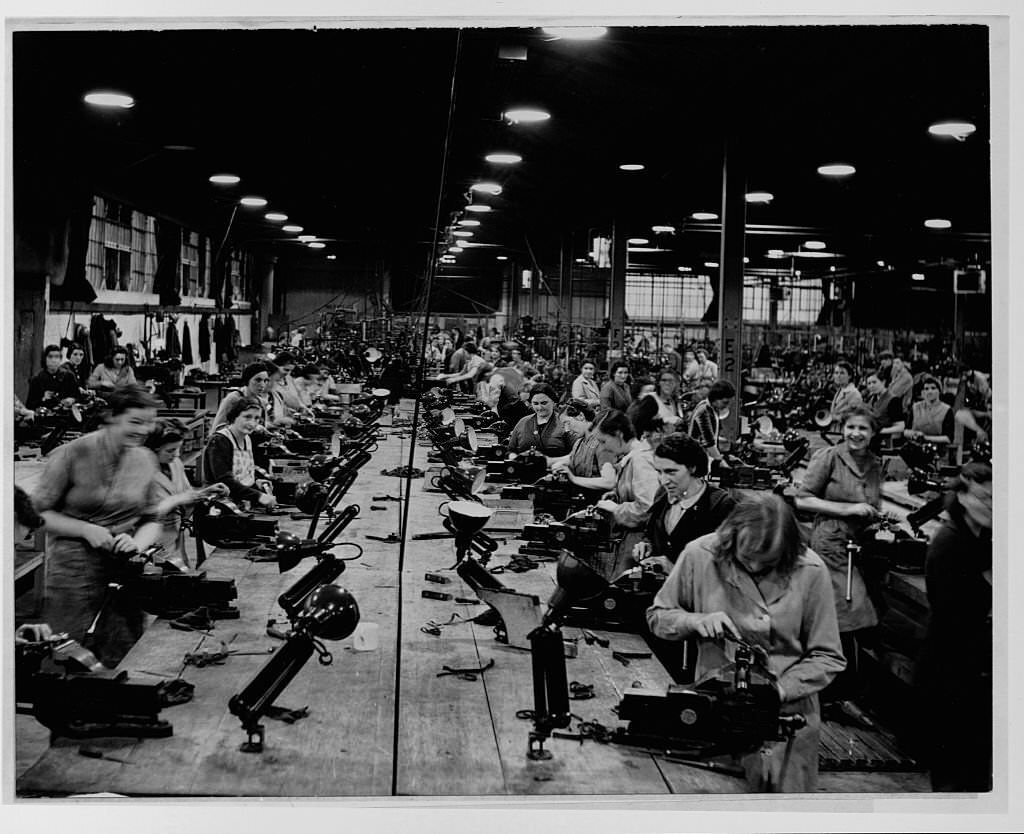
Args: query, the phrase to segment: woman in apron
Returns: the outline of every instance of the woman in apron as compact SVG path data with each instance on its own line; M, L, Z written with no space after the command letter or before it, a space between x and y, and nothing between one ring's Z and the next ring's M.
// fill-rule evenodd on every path
M47 564L44 604L46 622L90 648L104 664L113 669L143 633L145 621L143 611L125 595L109 591L108 586L123 580L126 561L131 555L155 543L161 529L157 520L155 479L159 471L154 454L144 445L156 419L157 401L139 385L127 385L112 391L108 398L109 409L104 426L53 450L32 500L47 526Z
M233 500L247 502L269 508L276 506L276 500L273 494L262 491L257 485L257 470L253 458L252 444L250 436L258 424L262 406L256 399L242 398L232 405L226 413L228 424L214 432L204 452L204 480L207 485L221 483L227 487Z

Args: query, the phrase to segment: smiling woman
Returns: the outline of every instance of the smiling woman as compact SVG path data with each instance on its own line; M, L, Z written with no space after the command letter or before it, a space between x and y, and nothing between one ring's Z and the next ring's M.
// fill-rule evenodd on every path
M144 631L142 610L123 599L116 605L106 605L109 583L121 581L127 556L151 545L161 532L155 513L157 498L155 483L159 471L154 454L143 446L155 422L158 403L141 386L129 385L117 389L108 397L109 411L104 428L58 447L51 456L32 500L47 526L46 620L55 630L66 631L71 637L87 644L102 662L113 668ZM98 616L93 634L86 634L91 622Z

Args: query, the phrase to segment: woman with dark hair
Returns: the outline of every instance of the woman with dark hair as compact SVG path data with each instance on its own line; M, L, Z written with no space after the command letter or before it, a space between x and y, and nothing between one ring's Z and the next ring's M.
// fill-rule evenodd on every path
M266 362L265 365L268 375L265 398L258 396L254 398L265 405L265 425L267 429L287 428L295 424L292 410L287 407L279 386L285 376L284 369L272 362Z
M185 545L185 537L182 524L191 512L191 505L211 495L228 495L227 486L218 483L203 489L194 489L188 480L180 454L187 430L182 422L175 417L160 419L146 441L146 446L155 453L159 469L155 479L157 506L157 514L162 518L162 529L156 542L164 548L163 559L181 570L188 569L191 565Z
M633 399L628 383L630 370L628 363L622 361L614 362L609 370L609 380L600 388L600 410L616 410L624 412L628 409Z
M810 545L829 567L839 628L847 661L847 671L830 691L831 700L844 701L856 691L858 644L877 623L878 618L860 570L855 565L848 571L847 543L858 537L878 516L881 499L882 472L880 462L871 450L871 442L876 432L877 424L872 408L860 403L838 416L844 439L836 445L820 449L812 456L795 499L796 509L814 514ZM859 715L850 704L843 703L840 708L859 720Z
M603 423L600 428L602 440L607 450L622 456L617 466L618 470L615 486L595 505L598 510L611 516L614 537L621 537L608 575L612 580L633 565L633 547L642 537L650 516L651 510L660 493L658 475L653 463L653 447L661 441L662 424L657 412L657 405L649 398L643 398L632 405L628 414L632 432L621 430L612 435L612 427Z
M72 342L67 349L67 361L61 366L71 372L75 377L80 389L87 389L90 371L85 362L85 349L80 345Z
M136 384L134 372L128 364L128 353L125 347L116 347L104 360L94 368L88 380L88 388L103 392L109 392L120 386Z
M577 406L580 410L582 419L566 421L568 429L579 438L573 446L568 455L550 461L552 473L564 473L571 483L595 492L595 500L614 487L616 480L615 464L618 458L614 450L607 448L601 438L602 432L613 435L626 429L632 438L632 429L627 417L619 411L604 412L596 418L594 412L581 405Z
M952 408L940 400L941 389L938 380L932 376L924 376L921 383L921 400L912 403L907 426L904 430L904 437L911 439L921 438L934 443L951 443L954 436L954 413Z
M601 391L595 378L596 368L594 362L587 360L582 363L580 373L572 383L571 398L583 401L588 407L597 408L601 403Z
M280 400L283 405L288 417L293 417L297 414L312 415L311 410L302 401L296 384L292 376L297 364L295 357L289 353L281 352L274 360L279 370L276 376L275 389Z
M261 409L259 424L254 431L255 434L266 434L268 397L266 393L270 383L270 372L265 362L255 362L246 366L241 373L242 388L228 391L221 401L211 427L214 431L228 423L227 414L230 408L241 399L255 399L260 403Z
M510 452L519 453L529 450L536 450L549 457L561 457L568 454L576 440L576 436L567 430L554 413L557 400L557 395L549 385L541 384L532 387L530 391L530 405L534 413L521 419L514 427L509 438L508 448Z
M45 347L42 356L42 369L30 379L28 393L24 406L33 411L42 406L55 409L58 405L70 405L74 403L79 392L76 378L72 373L61 366L61 351L59 345L53 344Z
M258 470L254 463L251 436L257 424L261 408L257 399L243 398L234 403L226 412L227 424L212 434L204 452L204 480L207 485L221 483L228 487L232 499L271 508L277 505L273 494L261 490L257 485Z
M734 386L726 380L718 380L708 388L706 397L700 400L691 414L688 433L700 444L709 460L709 465L728 466L719 447L720 423L729 415L729 404L736 394Z
M947 511L948 518L929 543L926 561L926 585L930 611L928 627L916 669L916 681L924 708L922 725L933 790L984 792L992 788L992 471L990 463L971 462L963 466Z
M665 437L655 448L653 461L665 494L654 503L643 539L634 547L633 556L638 561L656 562L666 573L670 571L682 550L689 542L718 528L736 506L736 502L727 491L707 483L705 478L708 473L708 459L702 447L693 438L676 432Z
M647 612L647 622L653 634L667 640L699 639L696 680L718 677L734 657L735 645L724 638L743 641L766 650L784 714L803 714L807 724L786 741L765 741L757 750L740 756L752 792L810 792L816 787L820 721L817 695L844 666L827 566L813 551L805 547L794 514L780 497L772 495L739 504L717 531L689 542Z
M153 453L144 445L156 419L158 402L138 384L117 388L106 398L109 410L102 428L56 448L51 454L32 500L47 526L47 566L44 610L47 622L81 642L85 641L101 661L113 668L141 635L144 628L143 611L124 595L109 596L108 586L121 580L127 557L152 545L159 535L156 482L158 467ZM85 633L96 616L100 616L92 636Z
M862 396L854 381L855 372L852 365L845 361L840 361L835 364L833 372L833 382L836 388L836 392L832 401L830 410L833 418L833 425L837 430L842 428L837 425L840 414L852 407L862 402Z

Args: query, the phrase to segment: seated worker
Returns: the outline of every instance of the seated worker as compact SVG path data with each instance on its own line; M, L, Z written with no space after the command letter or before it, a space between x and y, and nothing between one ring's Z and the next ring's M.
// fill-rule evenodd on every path
M272 508L276 506L276 500L273 494L261 490L257 485L257 469L254 462L252 444L250 436L258 423L261 406L256 399L243 398L234 403L226 412L227 424L213 433L204 452L204 478L206 485L222 483L228 487L232 500L245 501L261 507Z
M711 467L720 466L729 467L719 447L720 422L729 415L729 404L736 393L732 384L725 380L717 380L708 390L707 397L696 405L690 419L689 435L698 441L706 453Z
M121 386L133 384L136 382L134 372L128 364L128 354L125 347L116 347L107 358L94 368L88 380L87 388L103 393L108 393Z
M739 504L718 530L688 543L647 612L647 622L653 634L667 640L699 639L696 681L718 677L735 652L726 636L763 648L775 677L783 714L803 714L807 724L787 741L767 741L740 759L751 792L814 792L818 773L820 722L817 695L844 667L828 570L820 558L804 545L796 518L781 497L772 495Z
M915 674L922 710L922 734L934 792L968 791L981 793L992 790L992 645L992 465L973 461L963 466L947 511L948 519L930 540L926 560L926 584L930 615Z
M552 388L544 383L533 387L530 391L530 405L534 413L521 419L512 430L509 438L508 447L509 452L520 453L530 450L536 450L550 458L562 457L568 454L576 440L576 436L567 430L554 413L556 402L556 395Z
M878 435L898 435L904 432L904 416L900 399L892 396L878 373L874 372L867 376L865 383L867 394L863 402L873 411L879 428Z
M635 545L633 555L638 562L654 563L660 566L666 574L670 572L683 548L691 541L716 530L737 505L728 491L707 483L704 479L708 471L708 457L697 441L687 435L675 433L666 436L655 448L653 462L665 494L654 503L642 540Z
M628 363L621 361L612 364L609 373L609 378L600 389L600 410L616 410L624 412L628 409L633 400L633 396L628 382L630 371Z
M595 419L594 411L579 405L583 419L567 421L569 430L579 438L566 456L549 460L552 473L564 473L570 482L585 489L599 492L595 500L614 487L617 477L615 465L620 455L605 445L601 434L614 436L626 432L632 437L632 427L627 416L621 412L615 411L604 412Z
M836 392L831 403L830 410L833 420L831 428L833 432L841 431L838 421L840 415L846 412L849 408L862 403L862 396L854 381L855 374L853 366L849 362L843 361L837 361L834 366L832 378Z
M580 373L572 383L571 392L572 399L583 401L588 407L595 409L599 407L601 403L600 387L596 381L596 365L590 360L583 362Z
M681 379L673 370L666 368L659 373L656 391L643 395L654 399L658 405L658 413L667 431L673 431L683 422L684 408L682 397Z
M108 585L122 581L126 558L154 544L160 532L155 483L158 467L154 454L143 446L157 418L158 401L138 385L126 385L113 390L107 398L108 408L103 427L58 447L49 456L32 499L37 510L47 523L47 558L44 620L92 650L103 663L113 668L143 633L146 621L140 606L122 595L111 598ZM85 633L95 621L91 636Z
M75 375L79 390L88 389L88 381L90 374L90 370L84 361L85 353L84 349L81 345L73 344L68 348L67 361L61 366Z
M293 418L297 415L312 416L312 410L303 403L297 386L291 376L296 366L296 358L285 351L277 355L275 362L279 369L279 375L276 379L275 388L278 396L285 408L289 417Z
M602 431L600 435L607 451L622 456L617 466L618 471L615 486L595 505L598 510L609 515L613 524L613 536L622 536L608 574L613 579L635 564L632 553L634 545L643 538L653 505L660 496L661 488L653 460L653 448L661 440L663 429L656 402L650 398L642 398L631 406L629 415L632 431L629 435L623 430L614 435Z
M279 386L285 376L283 370L273 362L264 363L269 377L267 385L265 398L257 397L265 406L266 428L271 430L291 427L295 422L292 409L287 407Z
M155 453L160 472L155 477L157 508L157 515L161 518L162 529L157 541L164 549L158 558L171 564L181 570L188 570L192 565L186 546L183 522L191 512L191 505L209 496L228 496L228 488L220 483L201 489L193 488L188 479L180 454L186 432L184 425L178 418L169 417L160 419L146 441L146 446Z
M315 393L321 384L320 369L316 364L307 364L296 367L292 375L293 381L299 401L311 412Z
M24 405L33 412L41 406L53 409L60 405L72 405L80 394L76 377L69 371L62 367L61 351L58 345L52 344L44 348L42 356L42 369L30 379L28 394Z
M921 399L912 404L903 436L909 439L922 439L934 443L951 443L954 436L954 413L952 408L940 400L940 385L936 377L926 376L922 379Z
M261 404L261 413L257 427L254 431L254 435L265 435L267 431L267 408L269 399L266 393L270 383L270 373L265 362L253 362L245 367L241 374L242 388L229 390L221 401L210 429L214 431L228 423L227 414L230 408L241 399L254 399Z
M981 371L969 370L963 375L957 395L957 409L954 416L955 422L974 434L974 438L965 437L964 446L970 445L971 439L976 439L982 442L990 441L992 429L992 388L989 378Z

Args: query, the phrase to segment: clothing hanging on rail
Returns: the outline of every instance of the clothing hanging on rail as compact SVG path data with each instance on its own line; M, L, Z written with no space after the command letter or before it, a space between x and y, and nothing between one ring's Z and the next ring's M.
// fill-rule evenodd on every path
M181 357L181 345L176 326L174 321L169 321L166 329L165 346L165 350L169 358Z
M209 314L205 313L200 318L198 334L198 349L201 362L208 362L211 355L211 336L209 322Z
M181 358L184 365L190 365L194 363L191 336L189 324L186 320L183 325L181 340Z

